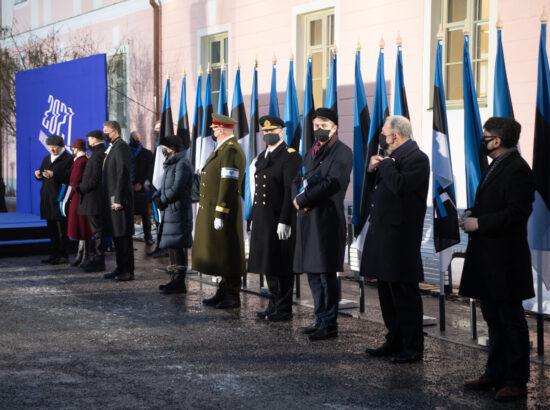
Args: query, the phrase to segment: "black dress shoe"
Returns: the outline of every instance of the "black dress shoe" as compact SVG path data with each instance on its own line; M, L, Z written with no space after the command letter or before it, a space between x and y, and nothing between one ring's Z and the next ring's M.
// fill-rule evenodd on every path
M223 296L217 293L215 295L209 298L206 298L202 300L202 303L206 305L213 306L215 306L223 300L225 299Z
M402 350L402 348L398 346L390 344L389 342L385 342L384 344L379 347L375 349L371 348L366 348L365 353L372 355L370 356L378 357L382 357L394 355Z
M117 268L110 273L107 273L102 276L106 279L115 279L119 272Z
M318 322L315 323L315 324L308 326L299 328L300 333L305 334L311 334L317 331L320 327L320 323Z
M268 306L268 308L264 311L258 311L256 312L256 316L260 319L266 319L268 315L272 314L275 310L270 306Z
M134 273L126 272L119 274L115 277L115 280L120 281L133 281L135 278Z
M475 379L469 379L463 381L463 385L466 390L476 390L474 391L483 390L490 390L496 388L503 387L503 383L501 380L495 379L490 378L484 375L483 375Z
M217 304L215 306L216 309L224 309L237 308L241 307L240 300L227 299L223 299Z
M274 312L266 316L266 320L273 322L277 322L290 321L292 318L292 312Z
M49 258L43 259L41 261L42 263L47 264L51 263L52 260L56 259L56 257L52 255L48 257Z
M87 263L83 268L84 272L90 273L93 272L101 272L106 270L106 267L104 263L103 264L99 263Z
M405 348L391 358L391 362L397 364L410 363L420 361L423 359L423 352L418 350L411 349Z
M312 341L325 340L335 338L338 336L338 332L337 328L332 328L322 327L324 328L320 328L316 331L308 336L309 340Z
M66 257L58 257L49 262L52 265L57 265L68 264L68 258Z

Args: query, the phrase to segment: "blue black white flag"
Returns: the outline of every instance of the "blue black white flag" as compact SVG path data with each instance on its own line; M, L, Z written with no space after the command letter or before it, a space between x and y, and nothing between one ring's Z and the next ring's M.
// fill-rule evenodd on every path
M199 170L202 170L206 161L215 148L215 144L212 135L212 114L213 112L211 86L211 69L209 68L207 76L205 93L204 104L204 112L202 124L201 147L201 152L199 166Z
M313 145L314 141L313 128L313 117L315 109L314 106L312 79L312 58L308 56L306 80L304 95L303 115L302 126L302 134L300 148L300 153L303 157Z
M181 91L180 100L177 129L176 134L181 140L186 150L191 146L190 134L187 105L186 100L186 75L184 74Z
M276 60L274 59L272 67L272 71L271 86L270 94L269 115L272 116L279 117L279 111L277 91L276 80Z
M338 108L337 85L337 54L334 48L331 53L331 60L329 78L327 87L327 91L325 97L324 107L331 109L337 113L338 113Z
M192 132L191 137L191 163L195 171L199 171L201 147L200 140L201 142L201 132L203 113L202 96L201 98L202 88L202 69L198 76L196 92L195 107L194 115Z
M226 68L225 64L222 68L221 73L220 83L218 97L217 113L227 116L229 115L228 111L227 96L226 72Z
M287 145L297 150L299 150L301 135L301 130L300 117L296 90L294 76L294 61L291 59L289 66L289 70L283 115L283 120L285 123L285 133L284 140Z

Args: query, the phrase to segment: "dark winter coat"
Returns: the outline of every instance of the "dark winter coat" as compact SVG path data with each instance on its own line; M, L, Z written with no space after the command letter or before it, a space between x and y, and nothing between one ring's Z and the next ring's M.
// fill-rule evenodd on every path
M67 234L70 239L81 240L90 240L92 236L91 230L87 216L78 214L79 203L81 194L76 191L76 188L79 184L81 180L88 161L87 156L81 156L76 158L72 167L70 176L69 185L71 187L69 212L68 217L68 230Z
M131 172L131 153L128 144L119 137L111 145L106 156L103 166L102 180L103 192L103 199L102 203L103 207L105 236L117 237L130 236L134 234L133 211L133 189L130 176ZM111 208L114 203L122 204L123 208L116 211Z
M502 160L477 189L474 206L470 209L473 217L477 217L479 229L470 233L459 292L462 296L493 301L518 301L534 297L533 280L530 251L527 238L527 223L532 210L535 189L533 173L517 150Z
M81 193L80 201L80 205L77 212L81 215L94 215L99 216L102 212L102 202L103 198L102 185L102 169L105 156L106 146L102 143L90 148L92 154L84 170L82 177L82 179L77 188L77 192Z
M306 170L303 176L301 171L294 179L292 185L292 198L296 198L300 208L308 208L308 211L301 210L297 212L296 231L296 243L294 259L294 271L298 273L320 273L342 271L345 253L346 239L346 222L343 203L346 191L349 183L353 160L351 149L338 139L332 147L327 143L322 146L316 156L312 159L312 152L313 148L308 151L302 163L302 168ZM304 175L307 180L307 187L300 193Z
M264 150L256 159L254 181L255 189L252 212L252 230L250 236L250 250L248 264L248 272L257 273L280 277L293 275L292 268L296 233L295 235L296 210L292 203L291 192L291 186L292 180L299 170L301 158L297 152L282 142L266 159ZM291 226L291 237L286 240L278 240L277 229L279 223Z
M139 183L143 187L138 191L134 191L134 214L144 214L148 212L149 203L146 190L143 186L145 181L149 179L150 170L152 166L153 156L151 151L141 146L141 148L133 160L133 179L132 184L134 185Z
M65 151L52 163L50 154L45 156L39 169L41 175L43 170L49 170L53 171L53 177L48 179L41 176L35 179L42 181L42 186L40 192L40 215L41 219L50 220L61 220L64 218L60 211L58 200L63 183L68 185L69 181L70 172L73 162L73 156Z
M376 171L367 173L366 181L370 194L369 225L363 249L361 264L361 274L368 277L393 282L421 282L424 277L420 250L427 203L430 171L429 159L419 148L415 141L410 140L395 151L391 156L381 161Z
M159 248L190 248L192 245L192 238L193 218L191 198L191 191L193 171L189 162L185 157L186 152L179 152L173 157L164 162L164 175L160 189L155 192L153 198L159 197L161 203L164 208L161 212L161 226L162 234Z

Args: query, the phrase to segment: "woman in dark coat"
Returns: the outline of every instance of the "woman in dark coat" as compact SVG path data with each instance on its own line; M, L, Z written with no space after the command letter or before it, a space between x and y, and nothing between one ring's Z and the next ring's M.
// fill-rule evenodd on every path
M70 176L69 183L70 190L66 193L70 202L68 216L68 238L75 240L79 240L78 252L75 261L70 265L75 266L84 266L88 260L89 249L92 237L90 225L88 219L85 215L79 215L78 211L81 195L76 191L76 187L80 184L88 159L86 153L86 141L83 139L76 138L71 146L75 157ZM88 247L86 247L86 241L88 241Z
M173 135L162 138L160 142L165 159L164 166L164 175L160 189L153 195L153 200L157 208L161 210L161 223L162 235L159 248L168 248L170 261L167 271L174 277L168 284L159 286L160 290L167 294L183 293L187 291L185 283L185 277L187 269L187 250L192 244L192 230L193 226L192 217L191 189L193 172L190 163L185 157L184 147L179 137Z

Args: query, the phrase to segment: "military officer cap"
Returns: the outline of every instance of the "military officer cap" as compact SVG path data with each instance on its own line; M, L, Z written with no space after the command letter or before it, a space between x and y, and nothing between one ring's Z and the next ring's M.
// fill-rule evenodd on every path
M103 132L99 130L95 130L88 132L86 135L86 137L92 137L97 139L104 140Z
M48 137L47 137L46 141L46 145L53 146L59 146L64 147L64 142L63 138L55 134Z
M262 130L266 131L276 129L284 128L285 124L283 120L275 116L267 115L260 117L259 122L262 129Z
M211 127L214 128L226 128L233 129L234 127L238 122L232 118L227 116L215 113L212 113L212 123Z
M164 146L174 151L179 152L183 151L184 150L184 146L182 141L181 138L175 135L167 135L169 136L164 136L160 138L160 145Z
M327 119L331 121L335 124L338 125L338 115L334 110L326 108L318 108L315 112L313 118L322 118Z

